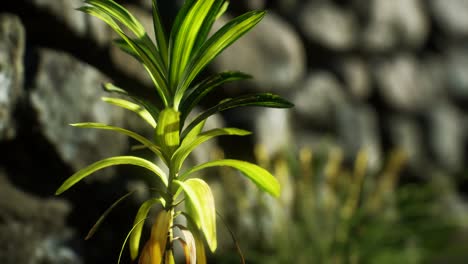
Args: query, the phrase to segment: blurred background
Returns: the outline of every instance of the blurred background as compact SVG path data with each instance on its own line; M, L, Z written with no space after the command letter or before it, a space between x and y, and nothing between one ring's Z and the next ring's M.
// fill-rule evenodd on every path
M214 104L219 96L271 90L295 103L295 109L282 110L248 108L232 111L210 118L207 126L234 126L253 131L255 135L244 138L227 138L205 145L190 158L192 164L223 156L257 162L272 171L282 184L282 196L277 200L260 193L254 186L229 169L212 170L205 176L214 190L218 210L234 233L248 263L467 263L468 259L468 167L467 158L468 106L468 0L232 0L228 12L215 27L250 9L268 9L268 14L256 28L219 56L207 71L240 70L254 76L254 80L226 86L201 103L203 108ZM58 198L53 195L58 186L77 169L105 157L125 154L148 155L130 150L132 143L127 138L105 132L72 128L69 123L93 121L120 126L151 136L151 130L139 123L137 117L102 102L99 98L107 95L100 86L104 81L153 93L151 82L142 67L110 44L115 36L105 24L74 9L83 5L81 0L14 0L0 4L0 263L71 263L111 263L117 260L121 244L131 227L138 205L149 196L145 172L125 167L103 170ZM210 256L210 263L239 263L236 246L222 220L218 224L220 249ZM138 193L114 210L94 237L84 242L85 235L101 214L116 200L131 189ZM119 1L151 29L151 0ZM159 1L168 28L182 1ZM125 250L123 263L130 263Z

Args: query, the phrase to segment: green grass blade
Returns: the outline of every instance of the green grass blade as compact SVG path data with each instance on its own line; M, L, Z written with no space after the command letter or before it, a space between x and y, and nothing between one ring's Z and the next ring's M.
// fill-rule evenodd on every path
M208 109L199 115L186 127L182 133L181 137L184 138L184 136L200 122L206 119L210 116L216 113L226 110L238 107L245 106L255 106L277 108L289 108L294 106L293 104L284 99L277 95L269 93L257 93L259 94L246 95L228 99L222 101L218 104Z
M187 156L198 146L203 143L215 137L219 136L228 135L245 136L251 134L250 132L245 130L234 128L216 128L218 129L213 129L202 133L193 140L189 141L184 140L180 147L176 151L173 155L172 160L175 165L174 168L177 170L179 170Z
M71 176L60 186L56 192L56 196L62 193L86 177L95 172L101 169L112 166L119 165L125 165L123 164L133 165L145 168L151 171L159 177L166 187L168 184L168 180L166 174L158 166L151 162L145 159L137 157L131 156L118 156L104 159L96 162L80 170Z
M85 122L87 123L79 123L71 124L72 126L82 128L89 128L107 130L114 131L128 136L134 139L142 144L165 161L167 161L163 155L159 146L158 146L151 141L144 137L134 132L119 127L111 126L101 123Z
M174 39L170 61L171 62L170 69L170 87L175 89L191 57L195 42L205 19L213 5L215 0L200 0L195 2L188 12L186 13Z
M105 102L113 105L118 106L131 111L137 114L151 126L154 128L156 127L156 122L150 113L142 106L134 103L127 100L118 98L102 97L101 99Z
M262 19L265 14L263 11L251 11L232 20L225 25L206 41L205 43L192 58L184 73L182 78L176 91L175 99L176 105L181 99L185 91L198 74L218 55L226 48L256 25Z
M147 218L149 211L153 205L157 203L162 203L163 207L167 204L163 198L154 198L144 202L140 207L135 217L134 224L134 229L130 236L129 246L130 250L130 255L132 260L135 260L138 255L139 247L140 243L141 235L144 225L144 221L141 221Z
M240 171L248 178L256 184L259 188L277 198L280 194L280 187L279 183L276 178L272 175L266 170L262 168L257 165L247 162L238 160L228 159L224 159L222 160L212 161L198 165L194 167L183 173L180 177L181 181L186 178L193 173L206 168L218 166L227 166L232 167Z
M157 0L152 0L152 4L153 24L154 30L157 46L163 60L165 67L166 65L166 70L168 67L168 45L165 30L164 32L164 27L162 24L159 10L157 2Z
M119 204L128 197L134 193L134 191L131 191L121 197L116 201L101 215L97 221L89 231L85 239L86 240L90 239L95 233L100 226L111 211Z
M209 77L201 82L193 88L187 91L183 98L181 103L179 109L181 113L181 125L183 126L184 122L186 118L192 110L204 97L214 89L224 84L235 81L240 80L250 79L252 77L249 75L241 72L231 71L223 72Z
M175 180L174 183L180 186L184 190L186 198L185 204L190 208L187 211L197 225L202 231L207 241L209 247L212 252L214 252L217 246L216 229L216 217L214 197L208 184L204 181L200 179L189 179L184 182Z

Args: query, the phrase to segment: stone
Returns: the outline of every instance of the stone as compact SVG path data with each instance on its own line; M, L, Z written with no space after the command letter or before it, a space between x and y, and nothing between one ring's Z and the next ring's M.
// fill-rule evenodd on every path
M468 49L459 47L453 47L446 50L445 60L446 70L445 72L448 89L451 95L458 99L468 100Z
M468 18L466 15L468 11L468 2L465 0L453 0L449 1L443 0L430 0L429 3L430 10L433 15L435 20L439 27L447 33L452 36L458 36L462 37L464 36L468 36Z
M18 100L21 96L23 92L23 74L24 70L23 61L25 45L25 30L19 18L13 15L5 14L1 14L0 17L0 140L12 139L14 137L16 129L15 128L14 111Z
M299 25L303 33L307 36L310 41L318 43L330 49L338 51L348 50L354 47L356 43L358 30L356 18L355 18L353 13L347 10L328 2L315 2L311 1L302 7L298 17L299 21Z
M421 47L425 42L427 38L429 30L429 19L425 12L423 1L419 0L372 0L368 5L370 4L369 13L369 23L364 29L362 42L365 49L372 51L379 52L389 50L401 45L414 48Z
M463 125L463 117L459 110L449 103L444 101L432 106L429 115L430 124L429 127L429 144L431 149L442 168L451 172L455 172L463 169L465 157L464 152L464 145L466 140L465 129Z
M77 170L100 159L121 154L127 149L127 140L125 136L111 132L92 129L73 128L67 124L82 122L99 122L116 126L121 126L124 118L123 109L106 104L99 99L103 96L110 96L101 89L101 83L109 81L109 79L92 67L75 59L69 55L48 49L42 49L38 51L39 56L37 73L32 83L30 95L31 106L35 113L40 131L46 139L52 144L59 155L73 170ZM112 170L105 170L98 174L108 174Z
M273 157L290 148L293 143L293 134L292 130L291 109L283 109L263 108L255 113L256 119L254 123L255 127L254 131L256 139L255 142L264 148L268 157Z
M368 157L367 164L368 171L375 173L379 171L382 167L383 159L382 149L380 141L381 136L379 130L377 114L375 110L371 106L365 105L353 105L344 103L337 106L337 137L338 143L343 149L346 157L350 160L354 160L359 151L365 151Z
M419 63L416 58L408 54L402 54L393 58L386 58L386 60L376 66L374 71L377 87L385 103L397 110L415 112L420 112L430 107L432 103L440 98L442 89L438 82L432 79L438 77L433 75L430 65L426 67L424 63Z
M369 68L366 62L362 59L355 57L346 59L340 66L340 69L344 78L345 86L349 91L352 97L361 100L365 100L371 95L372 91L371 80L369 72Z
M251 31L241 38L217 57L213 62L213 66L216 71L237 70L251 74L254 78L251 83L256 89L266 91L278 90L282 89L287 91L294 88L295 84L302 79L306 67L305 54L305 49L297 33L291 25L273 12L269 12L259 24ZM229 20L226 16L222 16L215 24L213 29L218 29Z
M71 209L69 204L61 199L51 198L41 198L31 195L20 190L10 183L4 173L0 170L0 263L28 263L35 264L46 263L57 264L61 263L72 264L78 264L82 263L79 258L73 250L65 245L66 240L70 240L71 231L65 224L67 216Z
M322 71L323 72L315 72L310 74L296 93L291 97L294 104L295 104L294 111L303 119L313 123L328 126L333 125L337 106L343 104L346 100L343 89L337 79L330 73Z

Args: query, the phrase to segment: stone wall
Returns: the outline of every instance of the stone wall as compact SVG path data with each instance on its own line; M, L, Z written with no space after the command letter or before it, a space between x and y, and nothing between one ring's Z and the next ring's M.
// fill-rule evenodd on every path
M287 147L316 149L325 142L342 147L350 160L362 147L369 151L371 169L376 170L381 167L386 151L401 147L409 157L409 175L424 178L433 172L458 173L465 169L468 89L468 2L464 0L308 0L244 0L231 2L231 10L214 26L218 28L230 17L248 9L265 8L269 10L267 17L251 32L217 58L209 70L240 70L253 75L256 79L226 88L224 92L229 95L255 91L274 91L289 99L297 105L291 110L253 109L227 112L219 121L255 130L257 142L264 145L271 154ZM96 121L129 127L148 133L147 128L140 127L131 116L98 100L105 93L99 88L102 82L111 81L119 85L137 88L140 93L153 97L149 79L140 65L110 45L113 34L102 22L74 10L83 3L79 0L18 0L3 2L0 8L0 169L4 171L0 188L7 188L22 201L33 200L30 210L14 212L16 208L0 203L0 240L4 240L13 225L18 229L30 228L32 233L21 233L17 237L26 241L52 241L51 247L60 241L60 247L66 256L37 257L34 263L70 263L104 263L118 254L119 246L132 219L125 212L117 213L103 229L103 237L84 243L82 239L97 217L133 183L120 179L107 180L115 171L106 171L98 176L96 181L60 198L50 198L59 184L73 171L98 159L127 152L130 145L125 137L111 137L106 133L68 127L69 122ZM150 0L121 1L147 25L151 25ZM45 246L42 242L35 242L30 246L15 249L18 256L42 250ZM16 257L3 252L11 252L2 241L0 248L0 263L10 263ZM161 5L168 18L175 13L177 1L167 1ZM56 215L51 224L52 233L44 231L43 224L50 222L50 214ZM73 225L74 235L70 235L68 225ZM241 151L251 152L247 143ZM135 200L128 207L135 210ZM44 217L43 209L51 213Z

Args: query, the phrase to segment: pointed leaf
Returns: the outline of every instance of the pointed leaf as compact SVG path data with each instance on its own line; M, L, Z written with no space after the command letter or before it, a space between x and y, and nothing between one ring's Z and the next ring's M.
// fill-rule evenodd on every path
M166 187L168 184L168 180L166 175L158 166L151 162L142 158L131 156L118 156L104 159L96 162L80 170L67 179L58 189L56 192L56 196L60 194L67 190L78 182L96 171L110 166L121 165L125 164L139 166L147 169L151 171L159 177Z
M190 130L200 122L206 119L210 116L216 113L226 110L238 107L245 106L255 106L277 108L289 108L293 106L293 104L282 98L280 96L269 93L258 93L260 94L247 95L241 96L234 98L227 99L222 101L218 104L208 109L196 117L187 127L182 133L181 137L183 138Z
M187 91L183 98L179 108L182 115L181 119L182 121L182 126L186 118L190 113L195 106L209 93L215 88L227 83L239 80L243 80L251 78L251 76L243 73L239 72L228 71L228 72L219 73L206 79L197 85L193 88Z
M181 168L182 164L186 158L196 147L205 142L213 138L218 136L229 135L243 136L251 134L250 132L245 130L234 128L220 128L216 129L213 129L202 133L193 140L189 141L184 140L180 147L176 151L173 155L172 160L175 165L174 167L177 171Z
M123 252L126 244L129 238L133 232L136 227L140 224L144 222L147 219L142 219L140 222L135 224L130 230L127 234L127 235L123 243L122 244L118 259L118 264L120 263Z
M129 245L131 260L135 260L138 255L139 247L141 236L142 230L144 226L144 221L141 220L146 219L149 211L154 204L161 203L164 207L166 202L163 198L154 198L144 202L140 207L136 215L134 222L134 229L132 233L131 233Z
M131 191L121 197L116 201L101 215L97 221L89 231L85 239L86 240L90 239L95 233L99 227L103 222L110 212L121 202L134 193L134 191Z
M160 147L156 145L151 141L144 137L136 133L119 127L111 126L105 124L99 123L88 122L86 123L79 123L71 124L72 126L82 128L89 128L107 130L114 131L129 136L142 144L164 160L166 158L162 155Z
M152 7L153 23L154 31L158 49L160 53L166 67L168 67L168 45L164 28L162 24L159 10L157 2L157 0L152 0Z
M137 114L150 125L154 128L156 127L156 122L150 113L142 106L131 102L127 100L118 98L102 97L101 99L105 102L113 105L118 106L136 113Z
M195 52L203 45L207 38L216 19L217 19L220 12L224 5L225 1L226 0L215 0L206 17L204 20L203 24L201 27L194 44L194 48L193 52Z
M186 90L194 79L210 62L226 48L251 29L262 19L265 14L263 11L252 11L235 18L226 24L211 37L204 44L193 57L184 72L180 83L177 88L175 98L176 105L181 100Z
M192 168L185 172L180 176L180 180L186 179L190 175L195 172L206 168L218 166L227 166L232 167L241 171L244 175L255 183L259 188L268 193L276 197L280 196L280 186L276 178L272 175L266 170L262 168L257 165L247 162L238 160L227 159L212 161L198 165Z
M214 200L210 187L206 182L200 179L189 179L183 182L177 180L173 181L184 190L186 198L185 202L187 211L187 213L191 216L195 223L202 231L212 252L214 252L217 246L216 229L216 216Z

